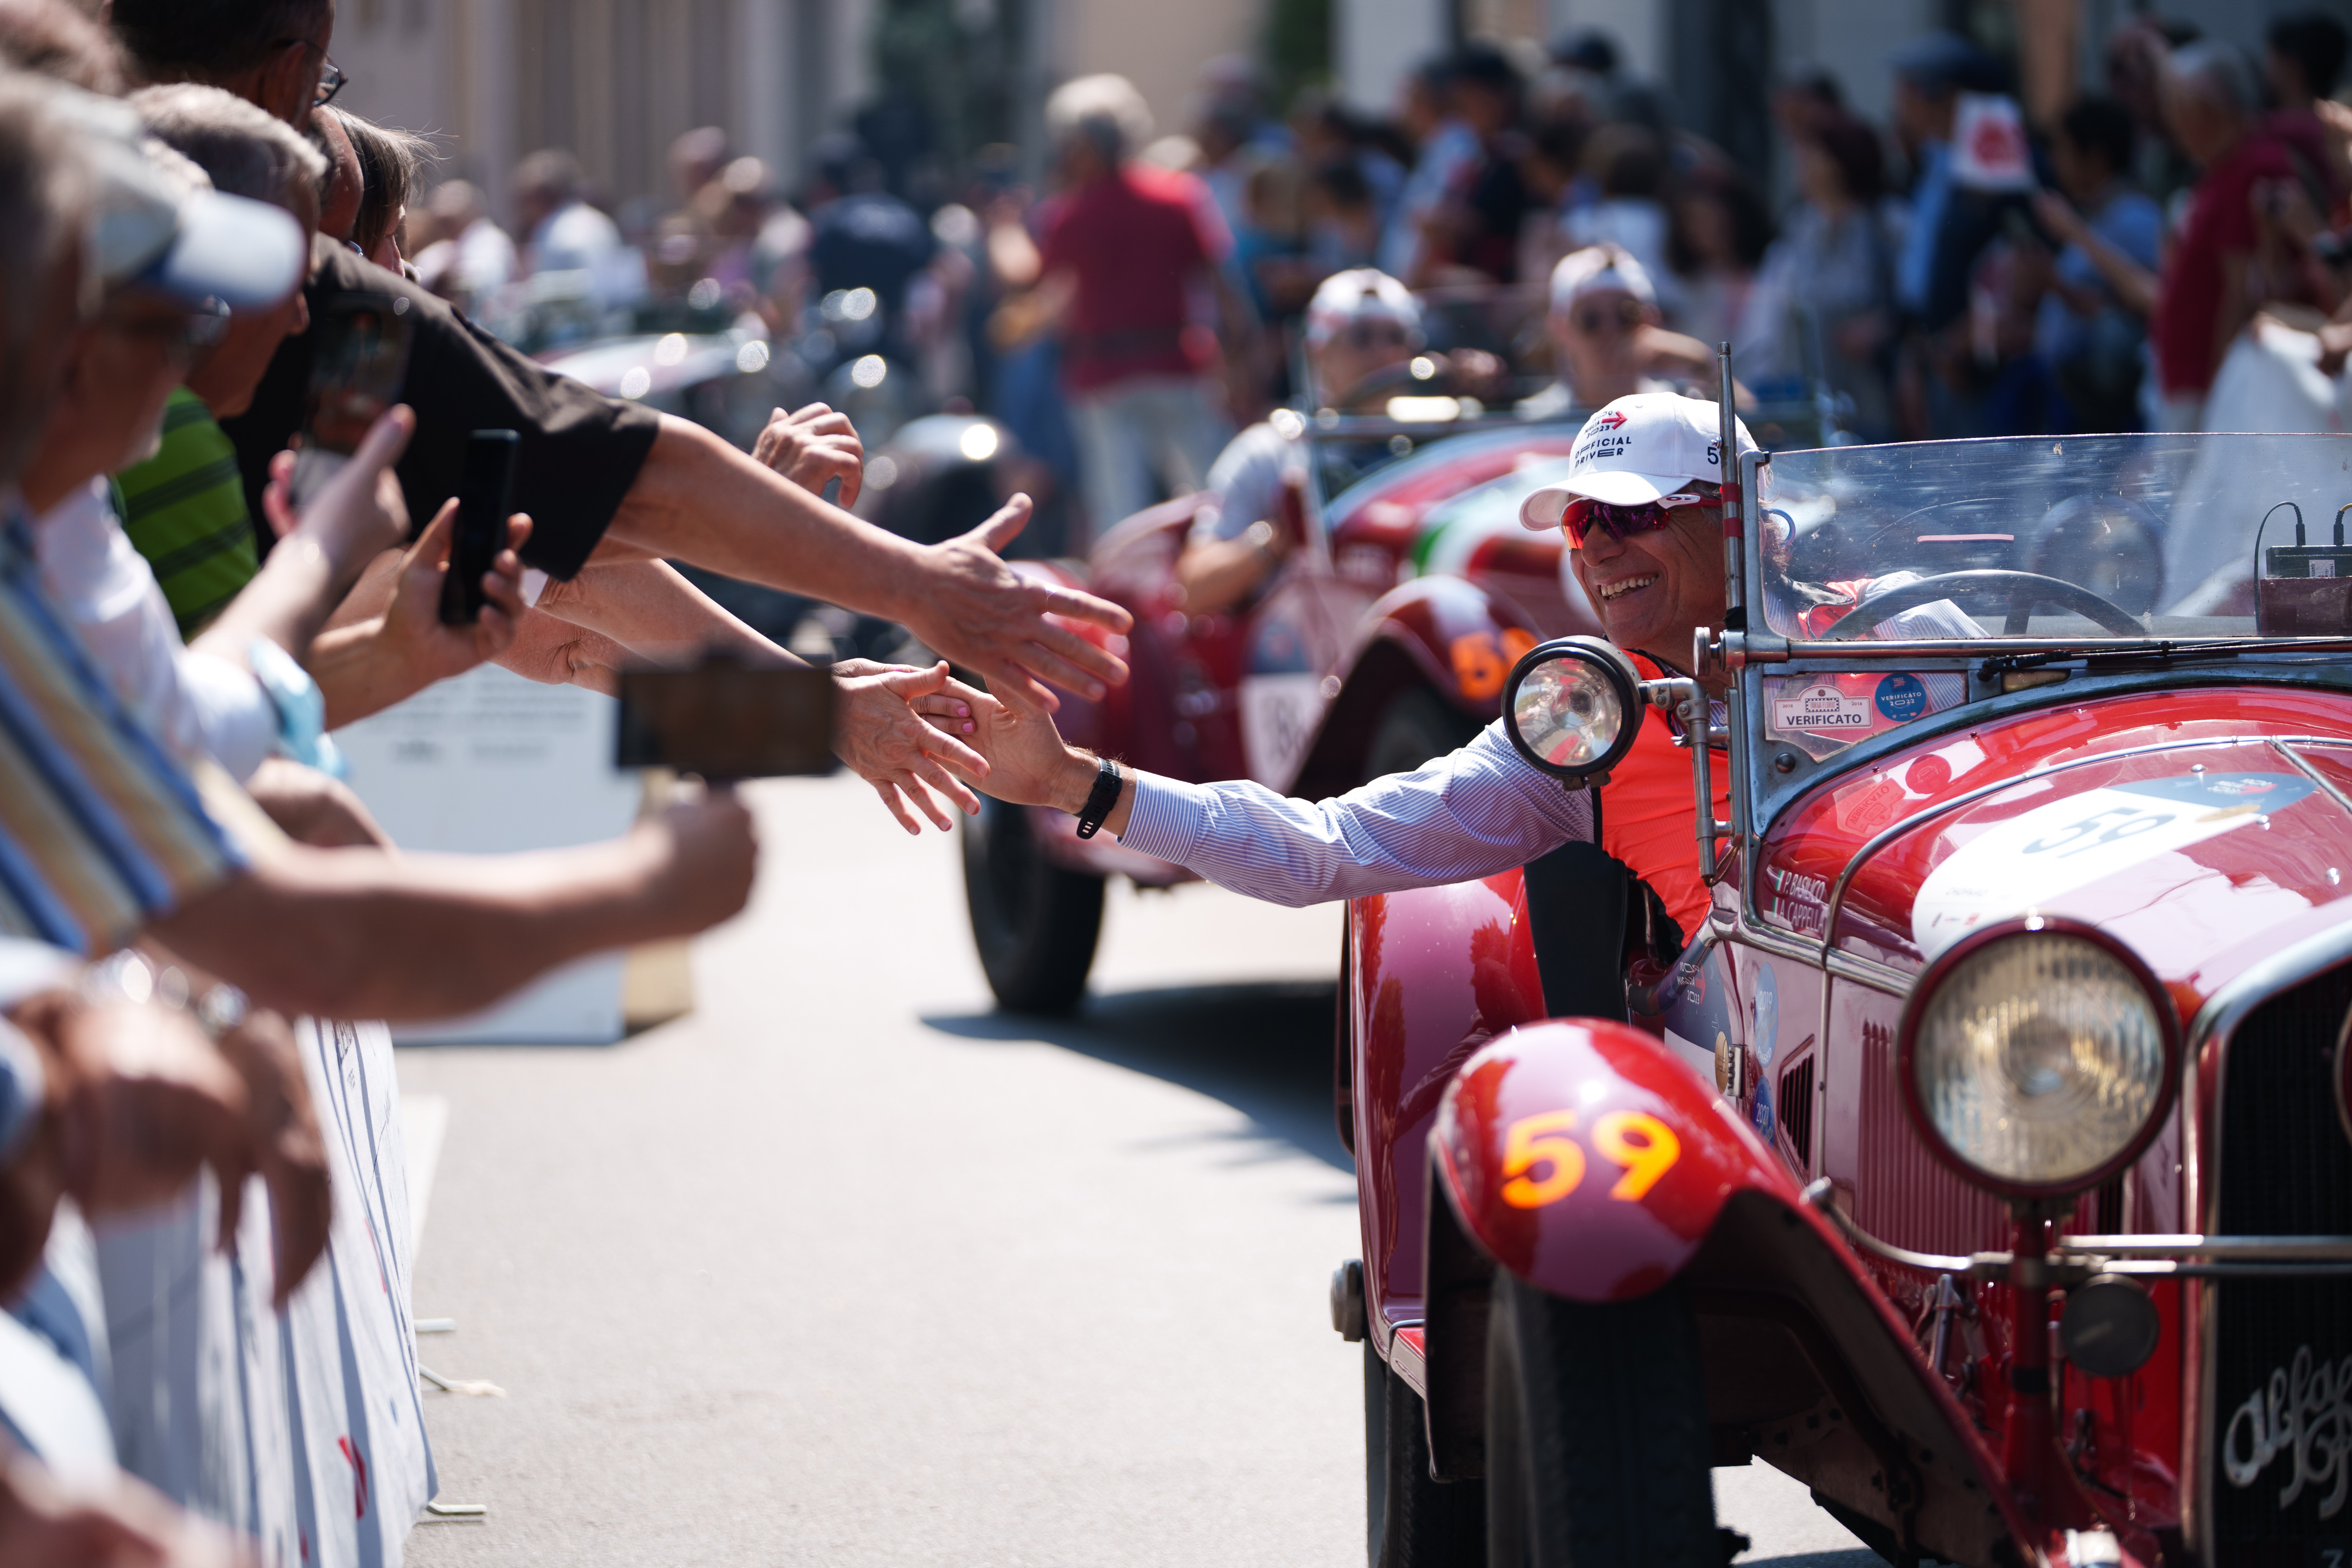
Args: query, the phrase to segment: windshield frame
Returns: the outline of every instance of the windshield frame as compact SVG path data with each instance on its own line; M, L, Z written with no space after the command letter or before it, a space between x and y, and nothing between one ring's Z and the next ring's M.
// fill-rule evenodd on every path
M2352 690L2352 637L2251 635L2242 632L2141 638L1998 636L1903 642L1785 638L1763 624L1764 565L1757 541L1762 480L1776 454L1754 451L1741 455L1744 528L1726 519L1727 554L1751 628L1736 638L1728 737L1732 826L1739 846L1736 925L1742 936L1885 989L1907 986L1907 977L1836 947L1831 937L1791 931L1763 919L1760 850L1766 836L1788 810L1818 789L1874 767L1888 756L1984 722L2126 692L2261 684ZM1773 736L1767 722L1768 681L1886 670L1891 664L1905 673L1954 674L1966 684L1960 700L1817 758Z

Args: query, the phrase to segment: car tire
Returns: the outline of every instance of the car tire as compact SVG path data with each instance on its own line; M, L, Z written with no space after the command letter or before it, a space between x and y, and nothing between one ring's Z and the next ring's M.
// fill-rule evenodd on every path
M1686 1297L1677 1283L1631 1301L1589 1304L1565 1301L1498 1270L1491 1296L1486 1368L1487 1563L1492 1568L1719 1568L1729 1559L1712 1507L1709 1436L1696 1327Z
M1082 997L1100 932L1106 879L1056 866L1043 854L1034 838L1025 809L984 797L979 817L964 819L961 830L964 883L974 940L989 985L1003 1008L1021 1013L1067 1013Z
M1465 745L1479 732L1481 726L1424 686L1406 691L1389 705L1375 730L1366 758L1366 780L1416 769L1433 758L1444 756Z
M1440 1482L1432 1478L1423 1401L1387 1365L1368 1336L1364 1344L1364 1375L1369 1568L1476 1568L1486 1562L1485 1488L1475 1480Z

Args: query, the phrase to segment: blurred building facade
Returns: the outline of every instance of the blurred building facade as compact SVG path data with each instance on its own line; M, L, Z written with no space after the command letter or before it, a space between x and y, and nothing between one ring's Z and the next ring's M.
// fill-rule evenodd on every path
M874 41L887 0L342 0L332 52L353 79L344 99L357 113L437 136L447 156L446 172L479 183L503 214L509 172L520 157L543 146L575 152L599 195L619 204L637 196L667 201L666 148L682 131L707 124L727 128L737 152L764 157L789 183L799 174L811 144L877 95ZM937 8L953 26L1013 41L1005 86L1022 113L1013 139L1034 143L1037 113L1053 84L1078 73L1118 70L1139 84L1164 130L1182 125L1186 96L1202 61L1255 47L1260 0L941 0Z

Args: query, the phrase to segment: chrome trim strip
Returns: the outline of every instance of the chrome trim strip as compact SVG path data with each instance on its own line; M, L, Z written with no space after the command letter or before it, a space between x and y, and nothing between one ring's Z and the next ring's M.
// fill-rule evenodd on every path
M2352 1237L2236 1237L2189 1235L2090 1235L2062 1238L2053 1249L2060 1255L2078 1254L2109 1258L2161 1258L2190 1256L2252 1261L2352 1261Z
M2352 958L2352 924L2318 933L2247 968L2211 994L2191 1022L2185 1038L2182 1088L2184 1208L2209 1233L2217 1217L2220 1163L2219 1130L2229 1046L2236 1030L2252 1010L2276 996ZM2213 1505L2208 1437L2218 1396L2215 1382L2217 1325L2210 1289L2191 1281L2186 1309L2194 1316L2195 1333L2185 1341L2195 1359L2183 1379L2195 1392L2195 1404L2184 1409L2183 1436L2187 1476L2182 1524L2185 1545L2198 1558L2210 1561L2210 1542L2206 1540ZM2200 1066L2210 1044L2215 1052L2214 1097L2209 1109L2199 1101ZM2315 737L2280 737L2273 745L2329 744ZM2208 1124L2214 1130L2210 1158L2201 1134Z

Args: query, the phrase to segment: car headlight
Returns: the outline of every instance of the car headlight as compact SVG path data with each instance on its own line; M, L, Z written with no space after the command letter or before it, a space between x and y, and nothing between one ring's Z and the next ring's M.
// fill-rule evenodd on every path
M1979 931L1937 959L1914 989L1898 1034L1898 1068L1907 1104L1929 1148L1964 1176L2012 1197L2063 1197L2087 1190L2135 1161L2158 1130L2178 1082L2178 1028L2172 1009L2145 965L2105 933L2074 921L2031 916Z
M1640 674L1621 651L1601 639L1571 636L1538 645L1521 658L1506 684L1503 708L1507 734L1518 752L1532 765L1579 788L1586 782L1601 782L1633 747L1641 716Z

